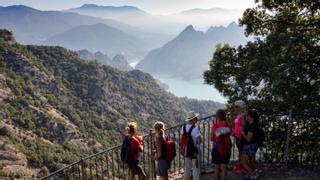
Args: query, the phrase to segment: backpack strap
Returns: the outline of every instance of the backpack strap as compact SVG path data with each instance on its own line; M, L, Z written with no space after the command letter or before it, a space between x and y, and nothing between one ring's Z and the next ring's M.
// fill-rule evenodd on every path
M189 134L191 135L192 132L195 127L196 126L192 125L189 130L188 133Z
M183 134L186 134L186 123L183 127Z

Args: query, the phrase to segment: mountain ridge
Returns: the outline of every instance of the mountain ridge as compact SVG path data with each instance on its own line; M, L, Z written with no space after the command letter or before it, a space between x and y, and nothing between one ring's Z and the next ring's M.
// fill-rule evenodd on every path
M90 154L120 143L123 135L126 123L132 121L136 121L140 127L141 134L149 131L155 121L162 120L169 126L184 121L186 111L193 109L205 116L210 114L223 104L210 101L201 101L179 98L167 92L158 85L152 76L137 70L123 72L109 66L102 65L96 61L82 61L77 54L65 48L57 46L52 47L48 46L23 45L16 43L10 31L0 29L0 107L2 111L0 115L0 150L2 154L0 158L0 176L20 178L38 178L47 174Z
M86 9L102 10L117 11L132 11L142 13L148 13L143 10L134 6L130 6L126 5L122 6L108 6L93 4L83 4L83 5L79 7L73 8L68 9L67 11L73 10Z
M82 25L75 27L60 34L58 34L46 40L43 44L54 45L58 45L66 47L73 50L87 49L91 51L100 51L105 52L110 55L118 54L123 52L128 54L132 53L133 54L138 54L143 51L144 47L144 43L137 38L110 26L106 25L102 23L96 23L98 24L86 25Z
M202 8L192 8L194 9L190 9L182 11L181 11L175 14L193 14L210 13L220 13L233 12L237 12L242 10L235 9L219 8L210 8L206 9Z
M189 25L175 38L160 48L154 49L149 53L137 64L137 68L152 74L163 74L175 77L180 77L187 79L201 78L203 73L208 67L208 61L212 56L216 44L221 43L228 43L232 45L235 45L243 43L249 40L244 35L244 30L235 23L234 22L225 27L219 26L211 27L205 32L195 30L193 26Z
M125 32L133 32L138 30L124 23L115 20L92 17L70 12L52 11L43 11L26 6L21 5L19 6L9 6L0 8L0 28L5 28L13 31L16 37L18 42L29 44L37 44L42 42L46 39L52 36L63 32L80 25L87 25L99 23L103 23L107 25L111 26L115 28L125 30Z

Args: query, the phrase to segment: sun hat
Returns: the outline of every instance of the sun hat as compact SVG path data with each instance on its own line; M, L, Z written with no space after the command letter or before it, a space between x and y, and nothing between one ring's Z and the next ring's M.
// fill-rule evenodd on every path
M238 106L242 109L244 109L246 106L245 102L242 100L239 100L235 101L234 105L237 106Z
M198 117L199 115L199 113L195 113L194 111L190 111L187 113L187 117L186 121L190 121L193 120L193 119Z

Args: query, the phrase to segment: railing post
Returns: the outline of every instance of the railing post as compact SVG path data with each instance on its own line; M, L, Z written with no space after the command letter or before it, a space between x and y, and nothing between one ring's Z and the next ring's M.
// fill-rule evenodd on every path
M156 179L155 164L154 156L153 147L154 138L153 137L152 130L151 128L149 132L150 134L150 144L149 142L150 146L147 148L151 148L149 149L150 155L151 164L150 173L150 179Z
M292 118L292 111L290 111L289 114L289 119L287 129L287 134L286 138L285 151L284 157L285 165L287 168L288 160L289 146L291 133L291 129L293 121Z
M83 159L80 160L81 172L81 176L79 178L83 180L85 179L84 174L85 169L84 168L84 164Z

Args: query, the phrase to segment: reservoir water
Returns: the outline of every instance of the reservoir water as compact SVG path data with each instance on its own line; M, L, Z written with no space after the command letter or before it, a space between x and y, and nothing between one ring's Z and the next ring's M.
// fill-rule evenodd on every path
M186 80L181 78L173 77L166 75L157 74L155 75L151 75L156 79L160 80L163 83L169 86L169 87L168 91L178 97L185 97L194 99L205 100L210 100L219 102L224 103L227 101L225 97L214 88L213 86L205 85L203 79L198 79ZM138 61L133 61L129 64L134 68L140 62Z
M169 87L168 91L175 95L179 97L185 97L202 100L210 100L217 101L222 103L226 102L226 98L221 95L213 86L205 85L203 79L184 80L184 79L177 78L164 75L153 75L153 77L168 85Z

